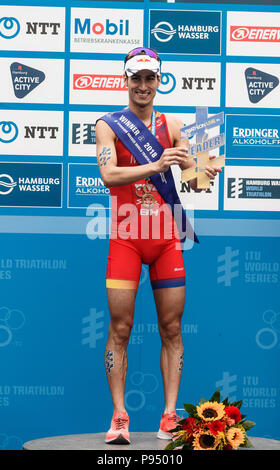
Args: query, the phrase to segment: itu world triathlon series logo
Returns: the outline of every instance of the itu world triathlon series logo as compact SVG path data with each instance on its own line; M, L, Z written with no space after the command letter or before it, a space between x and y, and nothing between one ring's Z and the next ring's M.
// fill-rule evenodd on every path
M0 37L4 38L5 39L12 39L17 36L20 30L20 24L18 20L16 18L12 17L4 17L0 18Z

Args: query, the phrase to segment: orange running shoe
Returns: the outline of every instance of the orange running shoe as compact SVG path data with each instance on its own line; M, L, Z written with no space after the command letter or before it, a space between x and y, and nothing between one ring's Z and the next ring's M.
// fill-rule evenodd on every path
M169 430L176 428L177 423L180 419L177 415L175 411L174 412L162 414L160 423L160 427L157 436L160 439L172 439L173 435L173 434L169 432Z
M105 438L105 442L111 444L130 444L129 432L128 430L129 422L129 418L127 412L114 412L113 417L111 422L111 426L107 433Z

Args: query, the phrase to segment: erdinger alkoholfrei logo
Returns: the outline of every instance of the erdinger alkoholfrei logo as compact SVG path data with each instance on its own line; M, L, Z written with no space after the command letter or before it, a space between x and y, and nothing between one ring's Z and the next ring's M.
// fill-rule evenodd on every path
M24 98L27 95L38 86L45 80L45 76L44 72L38 70L20 63L14 61L10 67L12 80L15 96L20 99Z
M17 184L9 174L0 174L0 194L5 195L7 195L11 193Z
M17 138L18 134L18 128L16 124L14 122L10 121L0 121L0 142L5 143L10 143L14 141Z
M278 77L269 74L251 67L250 67L245 70L245 77L247 86L248 94L250 102L255 104L262 100L263 98L271 92L278 86L279 82Z
M18 20L16 18L12 17L4 17L0 18L0 37L4 38L5 39L12 39L17 36L20 30L20 24Z

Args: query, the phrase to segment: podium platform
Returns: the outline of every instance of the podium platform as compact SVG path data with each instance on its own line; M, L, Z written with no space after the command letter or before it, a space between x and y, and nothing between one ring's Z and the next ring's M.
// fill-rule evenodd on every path
M23 444L23 450L100 450L105 451L114 450L114 451L118 450L122 451L127 450L131 451L136 450L164 450L169 441L158 439L155 432L130 432L131 444L127 445L118 445L106 444L104 441L105 437L105 433L68 435L62 436L48 437L29 441ZM248 436L254 448L242 448L239 450L280 450L280 441Z

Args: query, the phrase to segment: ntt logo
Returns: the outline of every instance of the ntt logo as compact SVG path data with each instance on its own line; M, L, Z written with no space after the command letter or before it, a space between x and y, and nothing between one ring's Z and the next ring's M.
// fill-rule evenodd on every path
M20 30L20 26L19 22L16 18L12 17L4 17L0 18L0 37L2 37L6 39L11 39L17 36Z
M17 138L18 134L18 128L16 124L14 122L10 121L1 121L0 124L0 142L5 143L10 143L14 141Z
M157 23L155 27L151 30L151 34L153 34L156 39L161 42L167 42L171 40L172 38L176 33L176 31L170 23L164 21L160 21L162 22Z

